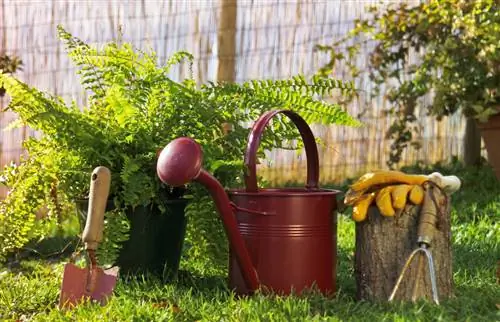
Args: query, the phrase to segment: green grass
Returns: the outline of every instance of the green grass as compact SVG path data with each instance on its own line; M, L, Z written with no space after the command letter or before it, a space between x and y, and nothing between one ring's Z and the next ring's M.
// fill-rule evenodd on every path
M333 300L314 293L299 297L284 297L257 295L249 298L236 299L226 287L226 277L221 270L212 275L202 274L186 267L196 267L196 263L185 264L176 283L165 285L152 278L140 277L134 280L120 280L112 299L104 308L89 303L67 312L58 310L56 306L58 298L63 266L67 258L55 260L26 260L0 268L0 319L48 321L68 320L75 321L266 321L425 321L499 321L500 287L496 282L495 276L497 262L500 258L500 185L494 178L490 169L465 169L455 164L437 169L445 174L457 174L463 181L463 188L453 196L452 227L455 293L456 297L443 301L441 306L435 306L430 303L373 303L354 301L355 287L352 265L354 246L354 225L346 213L339 216L338 234L339 238L339 255L338 294ZM418 172L430 170L413 168L408 170Z

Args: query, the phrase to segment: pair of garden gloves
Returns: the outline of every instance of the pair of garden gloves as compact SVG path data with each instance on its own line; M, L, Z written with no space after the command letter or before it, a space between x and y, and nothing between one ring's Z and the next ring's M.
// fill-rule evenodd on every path
M450 194L456 191L460 188L461 183L458 177L454 176L444 176L437 172L427 175L420 175L408 174L398 171L378 171L367 173L362 176L349 187L344 199L344 204L353 207L352 215L353 221L360 222L367 218L369 207L374 203L381 214L387 217L392 217L401 212L408 204L419 205L423 202L425 192L423 186L425 182L431 181L445 193Z

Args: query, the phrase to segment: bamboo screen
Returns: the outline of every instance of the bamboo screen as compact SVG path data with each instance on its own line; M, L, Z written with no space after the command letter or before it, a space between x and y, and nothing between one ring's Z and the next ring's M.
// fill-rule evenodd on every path
M187 50L196 56L194 70L199 82L216 79L217 63L217 28L221 5L219 1L200 0L182 1L133 0L129 1L104 0L82 1L40 1L0 0L0 52L17 55L24 61L24 69L16 75L31 85L61 96L65 99L85 103L85 98L73 66L68 60L56 36L56 26L60 24L73 34L90 43L100 43L116 39L119 25L123 27L124 39L143 49L150 47L156 51L162 61L176 50ZM252 79L281 78L296 74L311 75L327 62L328 56L313 51L315 44L327 44L340 37L352 28L354 19L366 15L366 6L377 1L349 1L331 0L317 1L237 0L235 81ZM313 125L313 132L326 143L320 148L321 182L337 181L369 169L384 168L391 142L385 138L385 131L392 120L381 112L388 105L381 95L369 102L369 112L360 117L367 126L356 129L334 126ZM461 154L464 121L458 116L438 122L422 114L419 122L423 147L420 151L407 151L403 163L433 162ZM278 150L269 152L259 169L272 183L303 180L306 159L302 153ZM19 160L22 140L33 133L28 128L1 132L0 165ZM367 79L361 79L357 84L367 98L372 86ZM4 128L16 116L6 112L0 114L0 127ZM366 106L363 99L350 105L348 110L355 115ZM173 79L179 79L186 71L179 68L172 72ZM360 56L358 63L362 64L368 59L366 54ZM7 106L7 97L0 100L0 106ZM341 65L336 76L345 77ZM364 47L365 54L370 47Z

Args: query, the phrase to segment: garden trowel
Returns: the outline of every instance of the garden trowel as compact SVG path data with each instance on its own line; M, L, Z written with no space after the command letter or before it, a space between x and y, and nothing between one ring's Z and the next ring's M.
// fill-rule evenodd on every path
M118 273L118 268L114 267L105 271L97 265L96 252L97 246L102 239L103 233L104 214L110 187L110 172L108 168L100 166L94 169L91 178L88 211L86 222L82 237L89 260L89 265L85 268L81 268L69 262L65 265L59 304L60 307L72 307L83 301L90 300L96 301L103 305L105 305L115 286Z

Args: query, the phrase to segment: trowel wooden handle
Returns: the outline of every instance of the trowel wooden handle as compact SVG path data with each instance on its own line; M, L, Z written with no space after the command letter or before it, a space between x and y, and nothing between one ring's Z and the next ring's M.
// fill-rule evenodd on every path
M421 210L419 217L419 223L417 231L418 237L417 243L425 243L429 246L433 238L434 232L436 228L437 218L437 206L434 201L434 199L438 200L440 199L436 199L436 192L437 188L427 184L425 187L425 193L423 202Z
M110 186L110 176L111 178L110 170L105 167L101 166L94 169L92 173L91 179L88 210L85 227L82 238L85 244L85 248L88 250L96 250L98 245L102 240L103 233L104 215L106 207Z

